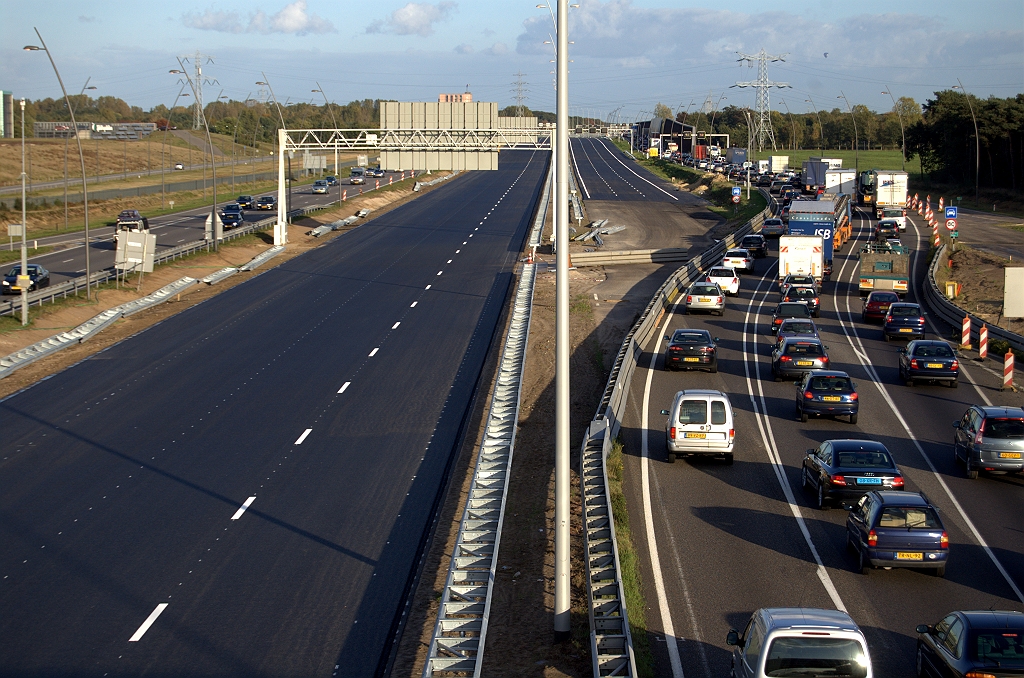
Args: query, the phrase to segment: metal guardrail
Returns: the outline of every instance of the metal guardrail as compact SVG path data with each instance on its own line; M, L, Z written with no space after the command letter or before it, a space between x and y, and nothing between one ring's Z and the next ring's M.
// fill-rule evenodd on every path
M663 248L659 249L623 250L599 250L591 252L580 252L572 255L573 264L579 266L618 265L683 262L689 260L689 248Z
M989 340L995 339L1005 341L1015 350L1024 351L1024 336L986 323L981 319L954 304L943 295L936 284L934 274L936 268L944 258L947 246L943 244L936 252L928 269L924 287L924 296L931 310L940 318L954 328L957 339L959 341L963 320L965 316L970 318L971 332L972 337L977 338L982 325L987 325Z
M413 191L418 192L421 187L435 185L453 178L459 175L462 170L454 170L452 173L433 180L422 182L418 181L414 183Z
M235 267L226 267L201 279L200 282L209 285L213 285L241 271L240 269Z
M524 264L515 296L512 315L491 400L483 441L478 452L476 466L460 524L436 621L423 672L424 678L453 675L481 676L493 588L518 421L523 370L528 341L537 265ZM545 189L528 242L531 246L539 242L551 193Z
M591 637L592 670L594 676L635 676L636 672L611 505L607 481L607 458L621 425L631 380L644 346L666 312L704 269L719 262L727 249L733 246L741 236L760 230L761 223L772 211L769 207L718 243L705 250L671 275L661 286L624 339L612 368L601 403L583 441L580 472L584 523L584 542Z

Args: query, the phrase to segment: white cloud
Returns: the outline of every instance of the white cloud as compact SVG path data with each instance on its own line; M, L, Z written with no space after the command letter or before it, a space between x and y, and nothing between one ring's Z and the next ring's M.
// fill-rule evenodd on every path
M264 34L277 33L301 35L337 32L331 21L317 15L307 13L307 0L296 0L270 16L262 10L258 10L250 15L248 23L244 23L238 12L218 11L211 8L201 13L194 12L183 16L183 22L186 27L230 33L260 33Z
M499 56L507 54L509 50L506 44L499 42L495 43L489 48L482 50L483 53L495 56Z
M459 54L470 54L474 52L474 50L472 46L466 43L455 46L454 51Z
M445 20L456 10L457 2L444 1L435 5L428 3L409 3L403 7L393 12L385 19L372 22L366 29L366 33L390 33L398 35L417 35L425 37L434 33L434 24Z

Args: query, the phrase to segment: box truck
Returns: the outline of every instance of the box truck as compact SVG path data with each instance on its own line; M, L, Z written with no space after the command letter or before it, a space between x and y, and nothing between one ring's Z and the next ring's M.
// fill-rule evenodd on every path
M820 235L795 235L791 234L780 237L779 244L778 275L779 284L789 274L812 275L819 284L825 279L824 246L824 238Z
M770 156L770 172L777 173L789 170L789 156Z
M857 188L857 178L856 171L852 169L831 169L826 171L825 178L824 193L836 194L841 193L851 195L855 195Z

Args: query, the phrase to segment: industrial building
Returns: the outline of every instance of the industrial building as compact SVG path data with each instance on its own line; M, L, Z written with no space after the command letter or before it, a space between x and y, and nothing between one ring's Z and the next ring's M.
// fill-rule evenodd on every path
M12 92L0 90L0 138L14 138L14 107L13 96Z
M156 130L156 124L150 122L106 123L77 122L78 135L82 138L89 139L120 140L137 140L147 137ZM38 138L62 138L74 136L70 122L62 121L54 122L35 122L33 126L34 135Z

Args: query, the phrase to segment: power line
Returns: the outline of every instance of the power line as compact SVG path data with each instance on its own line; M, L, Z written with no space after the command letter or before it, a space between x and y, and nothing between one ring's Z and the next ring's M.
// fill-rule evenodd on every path
M516 103L516 117L525 117L525 108L524 103L528 97L526 96L529 91L526 87L527 83L523 78L526 76L520 71L514 74L517 78L513 83L515 89L511 90L514 95Z
M776 144L770 116L771 111L769 90L773 87L782 88L790 88L789 83L775 82L768 80L767 66L769 62L784 61L786 54L778 55L767 55L763 48L756 55L750 55L737 52L741 58L737 61L746 61L751 68L756 60L758 67L758 79L754 81L738 82L732 87L754 87L756 91L756 108L758 117L754 129L758 144L758 151L763 151L766 141L770 139L773 150L776 148Z

